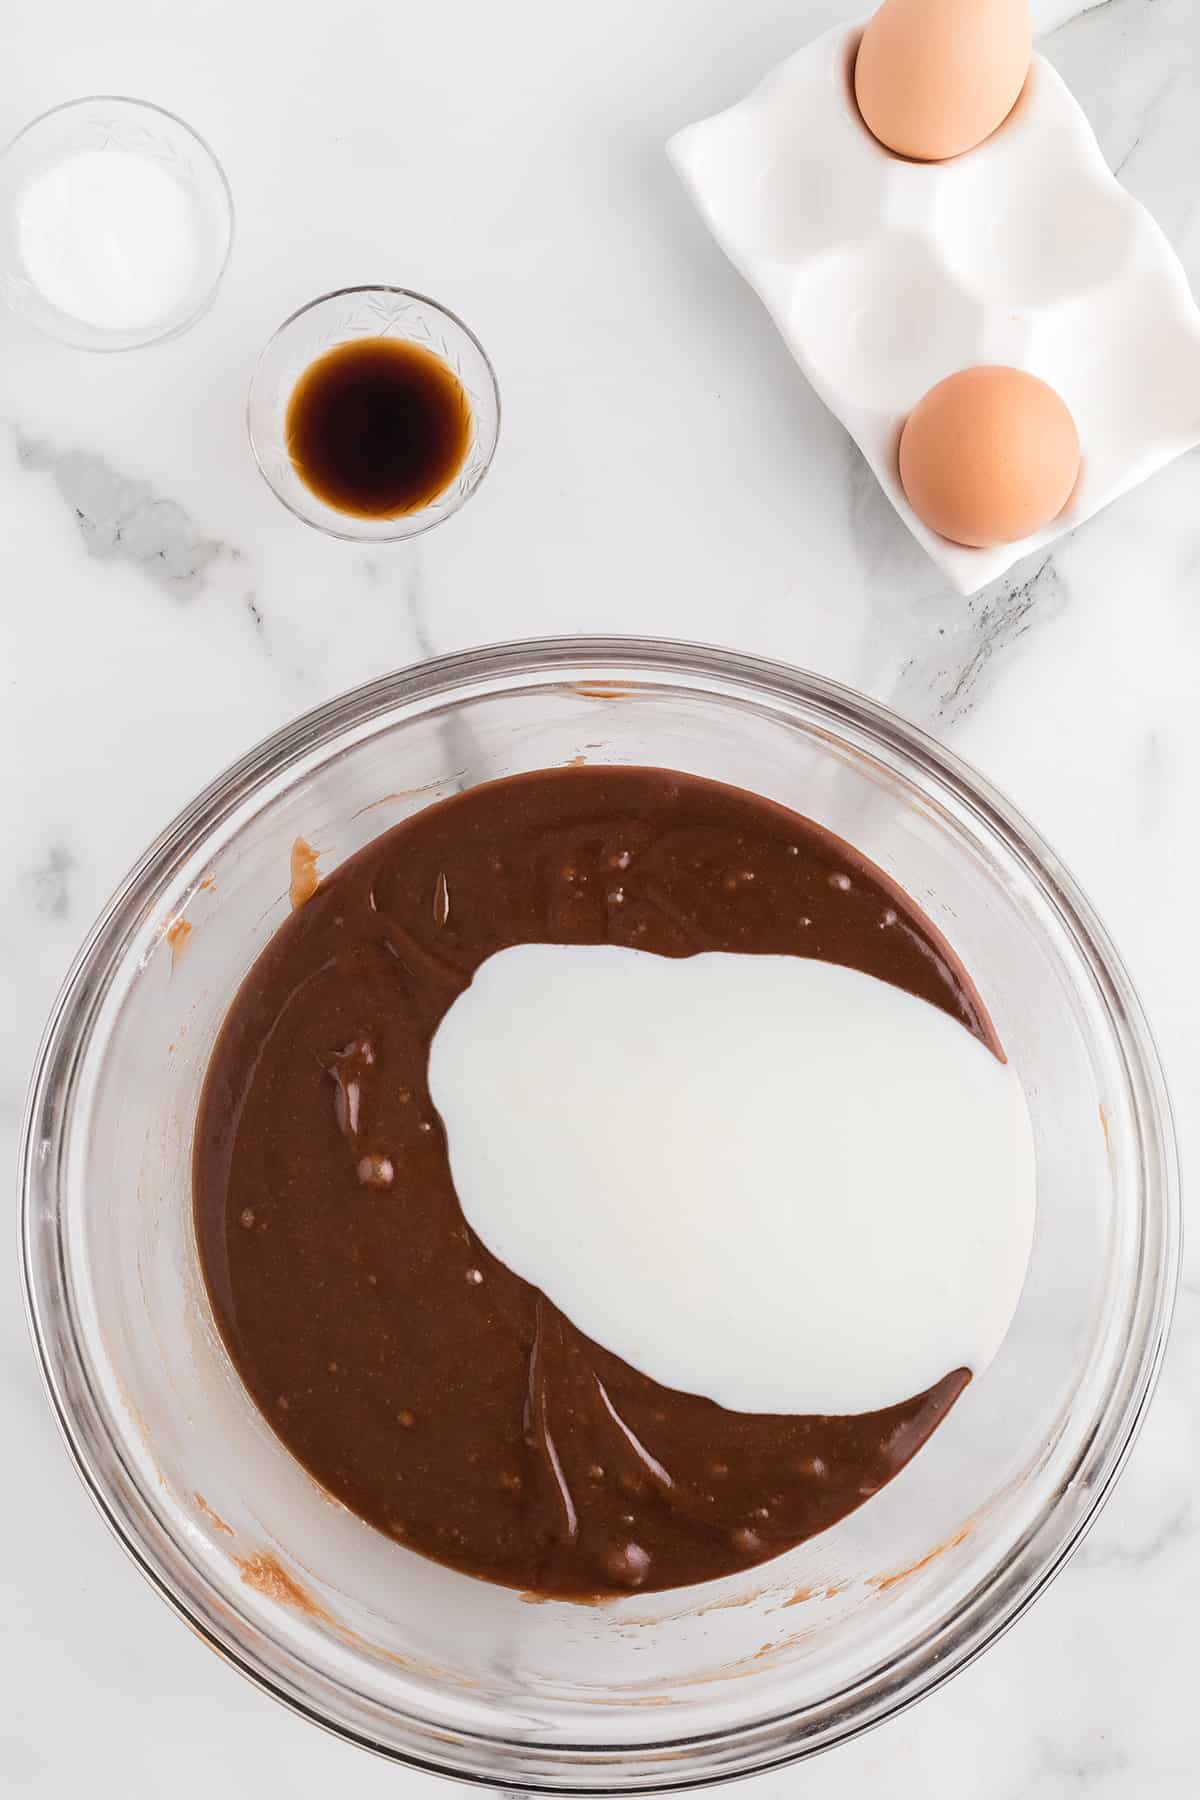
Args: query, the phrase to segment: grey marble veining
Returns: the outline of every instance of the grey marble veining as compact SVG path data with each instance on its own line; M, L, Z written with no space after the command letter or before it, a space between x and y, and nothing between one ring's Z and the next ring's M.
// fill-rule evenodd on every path
M994 682L1002 679L1002 665L1009 654L1028 633L1056 618L1067 605L1070 597L1053 553L1034 558L1028 573L1021 569L965 601L951 603L948 597L932 598L921 610L922 649L902 662L889 698L898 710L940 736L947 733L985 698Z
M18 886L36 911L55 919L66 919L71 909L71 877L74 867L74 858L64 846L56 844L49 848L43 860L18 878Z
M126 559L177 598L189 599L203 588L210 563L220 555L236 558L240 553L199 532L180 504L156 494L148 483L125 478L98 453L79 450L58 450L51 443L28 436L18 428L15 435L18 464L26 471L49 474L67 507L73 512L83 541L90 555Z

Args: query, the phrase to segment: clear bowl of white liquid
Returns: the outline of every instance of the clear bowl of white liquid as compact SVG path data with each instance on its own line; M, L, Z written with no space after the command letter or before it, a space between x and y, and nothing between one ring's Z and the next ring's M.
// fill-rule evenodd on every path
M0 154L0 294L11 308L43 332L73 347L98 351L132 349L178 335L196 321L212 302L229 258L233 233L233 204L227 179L211 148L183 121L151 103L116 96L93 96L62 104L29 123Z
M839 1743L926 1695L996 1640L1064 1565L1112 1488L1152 1394L1170 1320L1181 1236L1175 1148L1162 1070L1130 980L1087 900L1037 833L979 774L881 706L811 674L726 651L654 641L559 639L472 651L390 675L311 712L251 751L170 823L128 876L83 946L54 1010L35 1072L23 1150L25 1283L36 1344L53 1405L82 1479L141 1571L201 1637L268 1692L343 1738L410 1765L499 1787L561 1794L656 1792L762 1771ZM213 1321L193 1239L190 1156L198 1097L217 1031L244 976L289 911L289 854L298 836L319 850L322 875L420 807L490 779L581 761L666 767L744 787L818 821L886 870L945 934L975 981L1029 1105L1038 1165L1037 1222L1024 1291L1002 1348L903 1472L842 1522L771 1562L697 1587L583 1605L530 1599L427 1560L363 1523L317 1485L274 1435L234 1370Z

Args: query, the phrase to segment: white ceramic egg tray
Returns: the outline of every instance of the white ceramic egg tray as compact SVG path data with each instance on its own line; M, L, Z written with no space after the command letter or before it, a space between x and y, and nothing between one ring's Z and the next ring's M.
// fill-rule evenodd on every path
M866 131L853 100L852 71L861 25L836 28L786 60L741 104L677 133L667 152L717 240L766 305L808 381L856 441L899 514L958 592L971 594L1031 551L1048 544L1200 441L1200 316L1179 260L1154 220L1111 175L1085 115L1050 64L1035 54L1025 91L1008 120L981 147L951 162L921 165L892 156ZM899 430L915 402L944 375L979 362L1008 364L1032 371L1055 387L1075 414L1083 455L1080 479L1065 512L1041 533L1001 548L959 548L922 525L906 502L896 471Z

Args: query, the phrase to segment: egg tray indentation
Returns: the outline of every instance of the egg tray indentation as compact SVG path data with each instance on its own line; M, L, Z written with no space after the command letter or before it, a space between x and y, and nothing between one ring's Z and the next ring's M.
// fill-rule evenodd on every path
M715 239L762 299L812 387L851 433L899 514L958 592L973 593L1033 550L1043 547L1200 441L1200 315L1179 260L1155 221L1111 175L1085 114L1049 62L1035 54L1024 91L1006 122L979 148L944 164L919 164L892 155L866 130L853 99L853 64L862 27L837 27L783 62L740 104L677 133L667 152ZM1039 375L1059 392L1075 416L1084 456L1080 479L1065 511L1042 532L1012 544L984 550L957 547L918 521L899 484L895 452L904 418L925 392L948 373L977 363L1007 363Z

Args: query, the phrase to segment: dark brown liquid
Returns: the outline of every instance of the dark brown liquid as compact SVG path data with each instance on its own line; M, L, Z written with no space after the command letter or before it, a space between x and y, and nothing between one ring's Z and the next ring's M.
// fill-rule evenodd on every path
M438 497L460 471L470 443L472 418L468 397L456 374L440 357L416 344L384 338L368 338L339 345L312 363L297 382L288 404L285 431L290 458L304 484L321 500L337 510L365 518L388 518L416 512Z
M889 1409L856 1417L743 1415L660 1385L584 1336L552 1303L493 1257L468 1226L454 1191L443 1130L426 1085L430 1041L442 1017L486 957L517 942L620 944L674 958L712 950L814 957L864 971L936 1005L995 1050L995 1038L968 976L932 925L887 876L812 822L744 792L663 770L569 767L480 786L421 812L348 859L279 930L246 979L219 1034L203 1092L195 1142L195 1218L201 1261L219 1328L248 1389L285 1444L323 1484L364 1518L406 1545L467 1572L542 1593L576 1597L694 1583L762 1562L839 1520L899 1471L938 1425L970 1378L964 1369ZM580 1157L608 1156L616 1183L622 1156L601 1119ZM729 1230L739 1229L736 1194L731 1196Z

